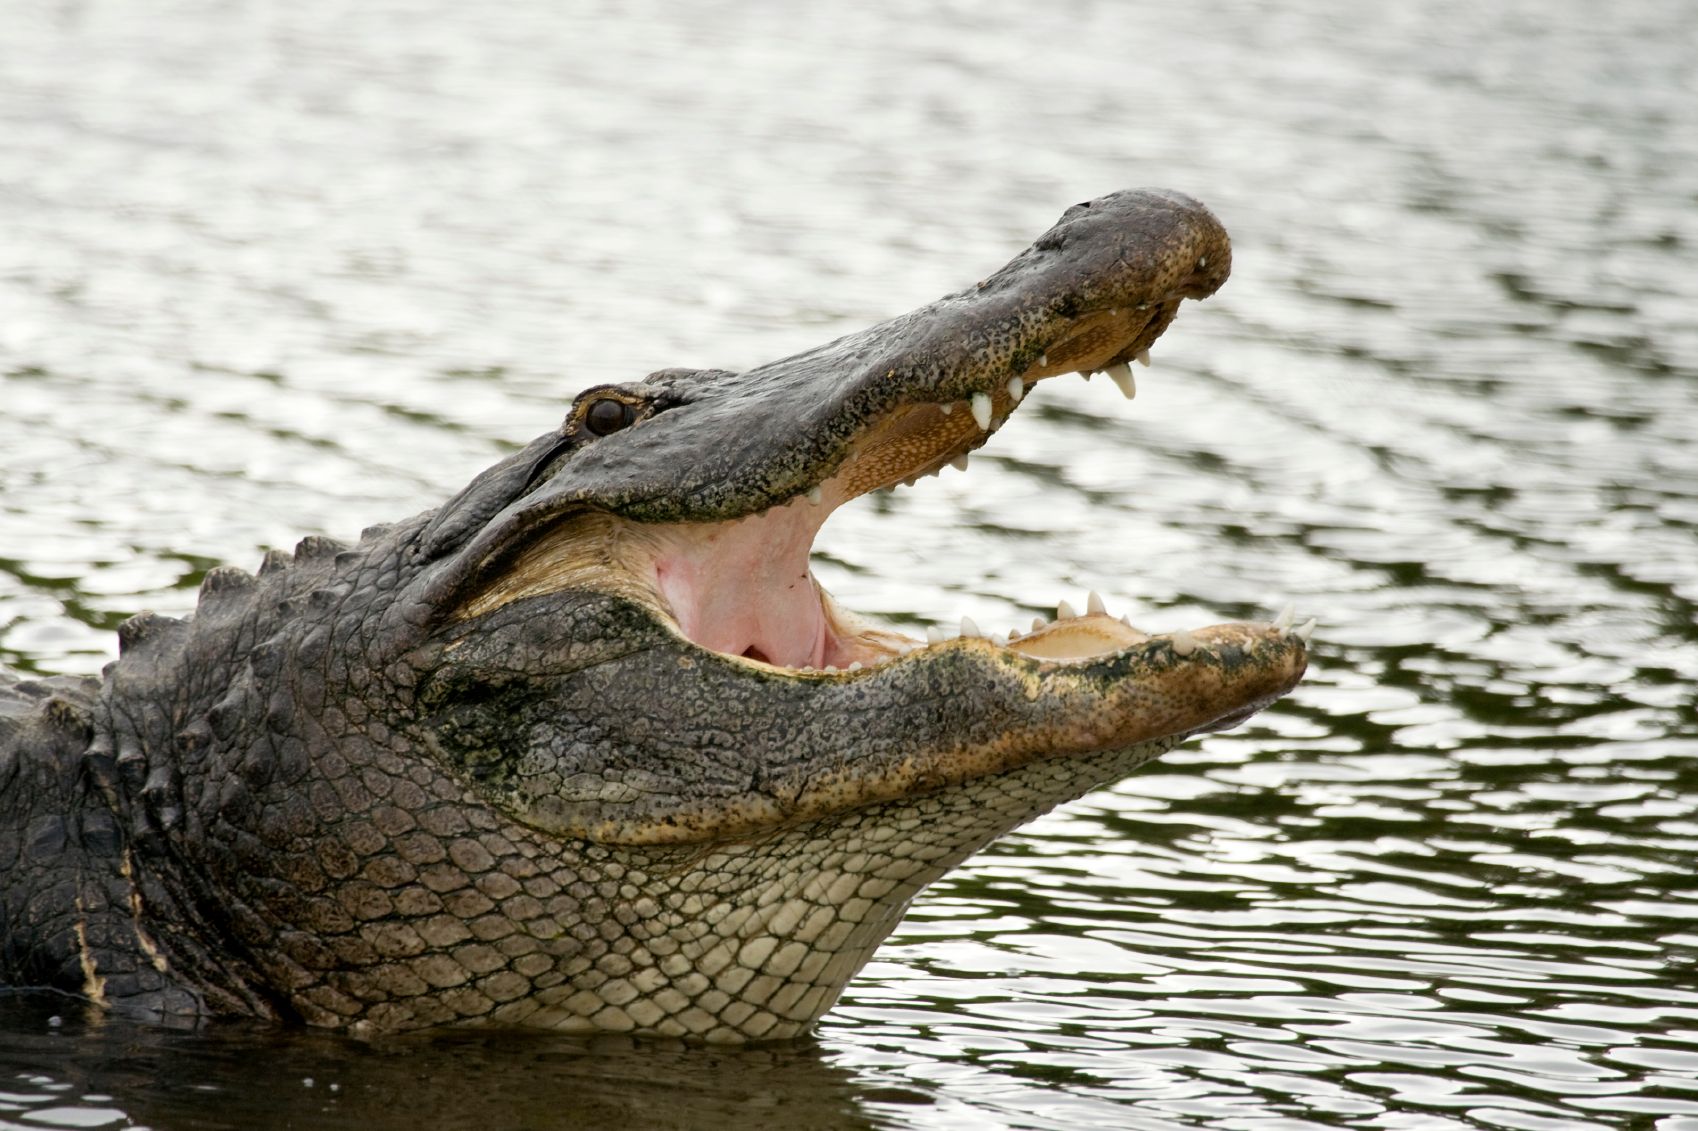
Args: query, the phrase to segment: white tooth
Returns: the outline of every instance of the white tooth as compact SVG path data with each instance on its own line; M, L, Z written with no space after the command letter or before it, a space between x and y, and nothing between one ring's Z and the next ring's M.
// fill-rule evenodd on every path
M1122 362L1111 366L1105 371L1121 392L1126 399L1133 399L1136 395L1136 386L1134 376L1129 366Z
M1106 607L1100 594L1093 590L1089 592L1087 602L1087 613L1095 615L1107 615Z
M1075 618L1077 614L1072 606L1066 600L1062 600L1058 603L1057 612L1057 621Z
M1207 256L1200 256L1197 264L1198 268L1204 268L1207 264Z
M807 491L807 498L810 503L817 506L821 504L822 500L822 492L820 487L816 485Z
M967 472L969 465L969 455L965 453L951 460L951 466L960 471Z
M1119 621L1129 628L1133 627L1129 614L1123 614L1119 619Z
M1282 631L1290 628L1293 624L1295 611L1293 603L1287 603L1278 614L1273 623L1274 627Z
M1048 362L1047 353L1040 354L1039 365L1042 367L1047 367L1049 363Z
M941 629L934 625L926 628L926 637L928 644L935 644L940 643L945 639Z
M1090 370L1079 370L1079 375L1087 382L1089 382L1092 376L1094 371Z
M975 421L982 430L988 431L990 427L992 414L992 405L990 397L983 393L974 393L970 401L970 409Z
M1006 387L1008 394L1014 404L1018 404L1023 397L1025 391L1023 378L1017 376L1009 378Z
M830 673L835 673L838 669L833 665L826 665L820 670Z
M1316 626L1316 620L1313 618L1298 626L1293 630L1295 634L1301 638L1306 645L1310 643L1313 632Z
M1136 360L1144 367L1149 367L1151 364L1150 352L1147 348L1138 352L1135 356Z
M847 667L846 671L857 671L862 670L863 666L862 662L858 661L852 661Z
M960 635L965 638L968 637L979 637L984 635L974 621L969 616L962 616L960 626Z
M1046 627L1047 623L1043 618L1034 616L1031 627L1031 631L1036 632L1041 630Z
M954 406L953 402L940 403L936 406L943 415L948 416L953 412Z
M1009 642L1011 642L1019 639L1022 634L1017 630L1010 630L1004 639Z
M1180 630L1170 634L1171 647L1174 653L1182 657L1192 654L1197 646L1195 639L1188 631Z
M815 669L810 665L803 665L798 671L805 673L812 673Z
M1000 633L990 636L991 641L1000 647L1006 647L1009 641L1010 637Z

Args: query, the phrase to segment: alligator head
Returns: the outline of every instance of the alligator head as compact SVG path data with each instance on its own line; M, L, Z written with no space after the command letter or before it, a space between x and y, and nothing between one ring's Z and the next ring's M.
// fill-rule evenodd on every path
M1190 735L1234 725L1292 688L1307 662L1302 632L1242 622L1152 637L1094 608L1018 635L922 640L867 623L834 604L809 573L812 538L838 505L962 460L1008 420L1037 381L1105 370L1130 394L1130 370L1187 299L1210 296L1229 274L1229 239L1206 208L1178 194L1138 190L1079 204L1008 266L966 290L855 335L743 373L671 370L582 392L558 427L487 471L438 512L370 533L355 550L311 542L255 579L215 572L192 633L147 661L138 628L110 683L108 731L123 762L123 704L171 697L159 673L219 662L242 669L195 705L175 695L170 754L132 754L138 857L136 907L165 901L171 918L233 923L222 960L151 931L158 967L189 966L210 1005L329 1024L399 1028L464 1019L739 1040L793 1036L820 1017L925 885L997 836L1072 797L1116 779Z

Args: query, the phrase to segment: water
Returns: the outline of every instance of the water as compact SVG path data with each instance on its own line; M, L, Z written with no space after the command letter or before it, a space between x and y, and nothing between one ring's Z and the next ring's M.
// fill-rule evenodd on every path
M0 1000L0 1127L800 1126L1090 1128L1698 1128L1698 380L1698 14L1683 0L1586 4L1131 4L583 5L69 3L11 0L0 37L0 662L28 671L97 671L130 612L186 612L205 568L433 506L501 452L551 427L576 389L673 365L748 366L828 339L982 277L1079 199L1131 184L1168 184L1207 199L1234 232L1236 276L1219 297L1183 313L1128 406L1106 383L1048 382L963 475L846 508L823 531L817 569L846 605L900 621L1009 627L1093 587L1156 630L1296 605L1323 622L1308 682L1240 731L1203 740L995 845L925 897L808 1044L731 1053L517 1034L447 1034L374 1043L243 1028L171 1035L88 1017L67 999Z

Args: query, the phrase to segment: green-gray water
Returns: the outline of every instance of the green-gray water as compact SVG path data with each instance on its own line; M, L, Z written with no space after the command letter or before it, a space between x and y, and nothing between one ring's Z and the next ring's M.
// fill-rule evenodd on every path
M1698 1128L1698 302L1698 10L1685 0L1398 4L660 4L253 3L10 0L0 18L0 663L30 671L96 671L115 651L111 628L135 610L188 611L204 569L433 506L502 451L549 428L576 389L670 365L750 366L908 309L993 269L1075 201L1130 184L1169 185L1208 200L1236 236L1235 277L1218 298L1184 312L1127 405L1107 382L1048 381L970 470L846 508L821 534L818 572L845 605L906 623L1015 625L1093 588L1155 630L1296 606L1322 623L1308 683L1243 729L1203 740L999 843L925 896L807 1045L728 1052L514 1034L447 1034L374 1043L250 1028L173 1035L89 1017L69 999L0 999L0 1127L721 1127Z

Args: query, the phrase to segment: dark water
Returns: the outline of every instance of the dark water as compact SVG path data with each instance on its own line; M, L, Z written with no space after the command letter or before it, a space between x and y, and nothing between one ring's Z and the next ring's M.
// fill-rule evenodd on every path
M1687 0L1399 4L643 4L252 3L9 0L0 19L0 662L30 671L95 671L113 653L112 626L140 608L185 612L205 568L432 506L504 450L551 427L575 389L669 365L749 365L816 343L980 278L1079 199L1131 184L1168 184L1208 199L1236 236L1234 282L1178 321L1129 406L1105 383L1049 382L962 475L849 507L821 535L819 573L848 606L913 623L1011 625L1095 587L1156 630L1296 605L1322 622L1309 682L1276 710L1027 827L931 891L807 1045L729 1052L512 1035L450 1034L373 1044L244 1028L177 1035L100 1022L68 1000L0 1000L0 1127L724 1126L1698 1129L1698 127L1698 11Z

